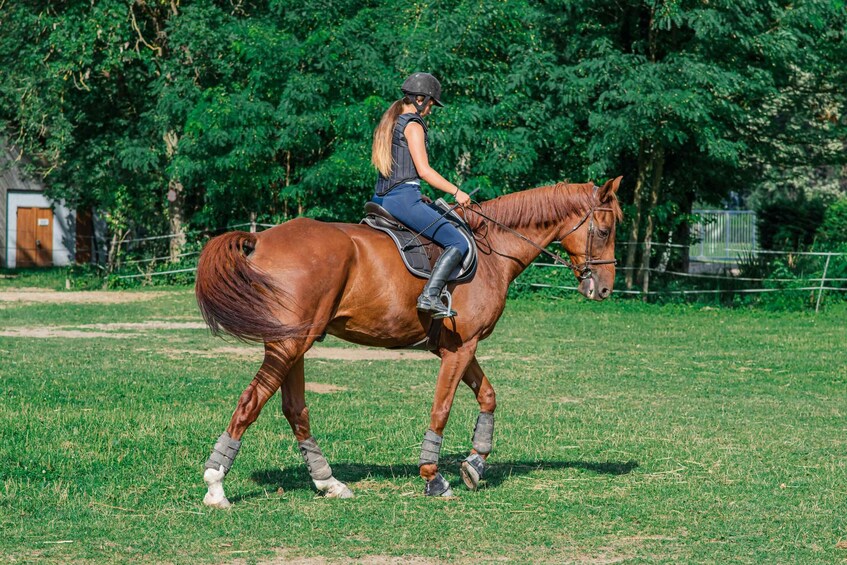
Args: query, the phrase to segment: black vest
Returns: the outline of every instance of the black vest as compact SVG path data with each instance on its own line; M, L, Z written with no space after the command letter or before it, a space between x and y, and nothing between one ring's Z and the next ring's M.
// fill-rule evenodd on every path
M428 149L428 129L421 117L416 113L405 113L398 117L393 131L391 151L392 163L392 168L389 178L384 177L380 172L377 180L375 190L376 195L383 196L396 186L405 182L414 181L419 181L419 176L412 159L404 132L409 122L413 121L419 123L424 129L426 145Z

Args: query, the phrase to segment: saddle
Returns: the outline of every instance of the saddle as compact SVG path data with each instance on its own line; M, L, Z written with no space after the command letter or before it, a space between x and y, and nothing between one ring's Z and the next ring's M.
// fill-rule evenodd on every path
M394 241L409 272L418 277L428 279L435 263L444 249L422 235L417 236L380 205L370 201L365 204L365 218L360 222L385 233ZM477 247L471 230L462 218L441 198L428 205L456 227L469 244L469 251L462 262L450 276L448 282L463 283L473 278L477 267Z

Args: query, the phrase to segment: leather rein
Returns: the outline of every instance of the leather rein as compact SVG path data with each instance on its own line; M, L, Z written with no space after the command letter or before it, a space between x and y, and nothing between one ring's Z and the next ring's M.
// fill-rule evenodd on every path
M474 202L480 209L470 207L466 208L479 216L509 232L531 245L549 257L555 262L571 269L575 276L580 282L592 276L591 266L608 264L617 265L617 259L604 260L592 258L594 231L595 233L595 211L602 211L614 212L611 207L601 207L597 201L597 192L599 188L596 184L593 188L593 196L592 205L578 223L559 239L560 246L563 240L581 227L588 220L588 236L586 242L585 259L582 263L576 264L565 258L540 246L522 234L481 212L481 208L478 203Z

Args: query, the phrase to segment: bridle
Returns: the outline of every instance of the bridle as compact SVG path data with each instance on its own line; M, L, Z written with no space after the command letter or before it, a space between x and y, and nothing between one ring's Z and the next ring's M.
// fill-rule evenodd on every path
M614 212L611 207L601 207L597 201L597 192L599 188L596 184L593 188L592 204L578 223L559 239L560 246L565 238L577 231L588 220L588 236L586 240L585 260L581 263L575 264L568 259L563 257L540 246L522 234L483 213L478 209L471 207L467 209L525 241L558 263L571 269L576 277L580 282L591 277L593 273L591 267L596 265L617 264L617 259L593 259L593 242L595 230L595 211L603 211Z

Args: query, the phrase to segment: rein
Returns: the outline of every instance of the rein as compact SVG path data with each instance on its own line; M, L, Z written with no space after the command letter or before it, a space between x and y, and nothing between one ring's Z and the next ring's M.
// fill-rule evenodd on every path
M610 264L617 265L617 259L603 260L592 259L592 247L594 232L594 212L599 211L614 211L608 207L599 207L596 198L598 188L595 184L593 190L594 198L591 206L581 220L563 236L559 239L560 245L563 240L581 227L585 222L589 220L589 233L586 242L585 261L579 264L575 264L568 259L546 249L537 244L519 232L483 213L478 202L474 202L480 209L467 208L479 216L505 230L526 242L556 262L572 270L578 280L582 281L592 276L591 266L595 265Z

